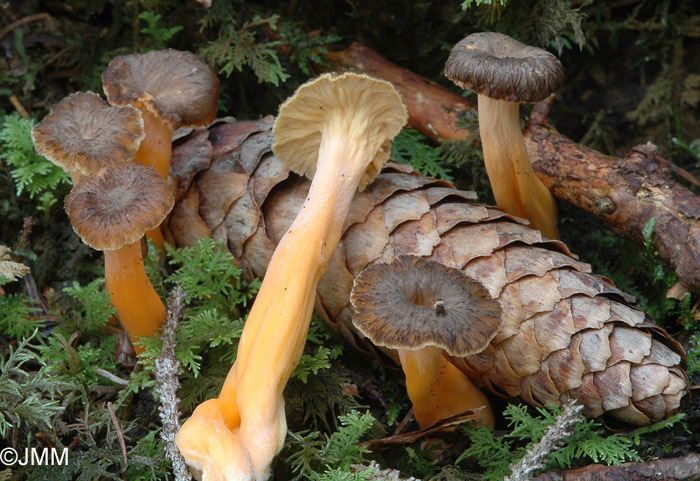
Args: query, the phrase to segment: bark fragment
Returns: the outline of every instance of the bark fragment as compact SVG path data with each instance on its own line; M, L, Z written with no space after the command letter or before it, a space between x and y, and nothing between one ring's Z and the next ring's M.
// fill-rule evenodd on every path
M563 471L559 470L551 470L537 477L534 481L616 481L620 480L631 481L648 481L652 480L675 481L700 480L700 454L691 453L682 457L660 459L649 462L642 462L626 463L614 466L606 466L595 464L580 468Z

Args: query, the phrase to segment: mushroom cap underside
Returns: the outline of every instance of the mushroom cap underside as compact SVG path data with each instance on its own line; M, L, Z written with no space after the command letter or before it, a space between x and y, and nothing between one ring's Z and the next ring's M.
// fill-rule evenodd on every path
M501 100L531 103L541 101L559 88L563 79L563 69L559 60L552 54L542 49L526 45L506 35L493 32L478 32L470 35L460 41L452 48L445 66L445 76L463 89L470 89L478 94Z
M206 126L215 120L219 87L219 82L216 75L200 56L190 52L168 49L138 54L133 54L115 57L102 75L103 87L108 100L112 105L127 105L139 102L145 107L168 123L172 130L182 126Z
M97 250L114 250L140 240L146 231L155 228L162 222L173 207L174 201L166 181L150 166L130 162L102 168L75 187L65 199L65 207L75 231L87 245Z
M478 353L484 349L498 332L502 322L502 315L499 303L490 296L483 285L460 271L416 256L400 256L390 263L377 263L365 269L355 278L351 298L355 313L352 324L376 345L394 349L416 350L428 346L440 347L450 355L462 357Z
M32 129L32 137L36 150L52 162L70 173L74 172L87 175L108 164L131 161L145 136L141 111L130 106L119 107L111 106L98 95L92 92L78 92L68 96L53 106L49 114Z
M277 157L296 173L312 178L315 173L319 150L323 134L342 134L348 141L351 149L362 147L373 154L360 181L360 189L373 181L390 155L391 140L399 133L408 120L408 113L399 93L391 83L362 73L346 72L324 74L302 85L295 94L281 105L273 130L275 140L272 148Z

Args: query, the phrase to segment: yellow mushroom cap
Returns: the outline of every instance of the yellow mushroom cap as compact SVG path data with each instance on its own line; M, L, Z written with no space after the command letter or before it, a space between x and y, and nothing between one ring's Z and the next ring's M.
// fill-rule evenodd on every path
M295 94L281 105L273 130L275 139L272 148L277 157L296 173L312 178L315 172L321 140L324 133L341 131L348 141L366 146L368 152L376 152L360 181L361 189L373 181L390 155L391 141L407 122L408 116L406 108L398 92L391 83L361 73L347 72L324 74L302 85Z
M114 250L140 240L146 231L155 228L162 222L173 207L174 201L166 181L150 166L130 162L102 168L75 187L65 199L65 207L75 231L87 245L97 250Z
M483 285L460 271L416 256L398 256L392 263L377 263L365 269L355 278L351 298L355 313L352 324L376 345L392 349L417 350L429 346L442 347L450 356L463 357L481 352L495 336L502 324L502 314L499 303L493 299Z
M114 57L102 75L103 87L108 100L112 105L126 105L139 102L170 125L171 130L184 126L206 126L215 119L219 87L219 82L216 75L202 58L190 52L168 49L137 54Z
M98 95L92 92L80 92L69 95L54 106L49 114L32 129L32 137L36 150L52 162L67 171L88 175L106 164L132 160L144 136L143 118L140 111L130 106L118 107L111 106Z

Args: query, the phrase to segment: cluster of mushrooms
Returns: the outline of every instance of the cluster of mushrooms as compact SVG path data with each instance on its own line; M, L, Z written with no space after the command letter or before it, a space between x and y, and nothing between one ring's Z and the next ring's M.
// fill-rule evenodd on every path
M32 137L37 151L70 174L74 187L65 200L65 208L75 231L88 246L104 252L106 285L113 304L132 341L156 335L167 315L162 301L147 277L143 263L142 240L146 233L162 249L163 241L159 226L173 207L174 201L167 179L169 171L173 131L179 127L208 125L215 119L219 84L215 74L201 58L189 52L165 50L115 57L103 73L103 86L108 102L93 92L79 92L70 95L54 106L51 111L32 131ZM136 352L143 350L136 344Z
M274 128L273 153L297 173L313 179L307 199L275 251L241 337L237 357L218 396L199 405L175 437L179 449L199 480L268 480L272 461L282 448L286 432L283 391L303 351L319 282L339 241L355 192L371 183L389 158L391 142L407 122L407 111L396 89L388 82L357 73L325 74L304 84L280 108ZM74 228L86 244L104 252L107 288L120 318L132 339L156 334L166 314L163 304L145 275L141 242L145 233L160 246L163 241L158 227L174 205L168 179L172 134L177 127L207 125L215 118L218 89L217 78L201 59L190 53L169 50L114 58L102 76L109 105L92 93L76 93L61 101L32 132L37 150L70 173L75 187L64 203ZM474 409L476 421L493 426L494 420L485 396L448 359L480 353L497 334L502 322L500 306L478 281L457 270L417 257L401 256L393 264L373 264L357 276L351 297L355 312L354 326L377 345L396 350L406 377L406 386L418 422L423 428L451 415ZM562 81L562 67L552 54L522 44L498 33L471 34L452 49L445 72L454 83L477 92L485 161L497 203L508 213L526 218L549 238L557 238L556 205L547 188L536 178L527 156L518 119L518 102L536 102L548 96Z
M268 480L273 459L283 446L286 432L283 390L302 353L316 295L316 288L337 246L355 191L371 183L389 157L391 141L407 121L407 111L398 93L390 83L358 73L325 74L304 84L281 106L273 130L273 153L294 172L312 179L308 196L272 255L261 288L249 314L238 348L238 355L219 396L198 406L176 436L177 446L200 480ZM476 421L493 426L493 416L485 396L448 360L449 356L462 357L481 352L497 333L502 321L500 306L480 283L461 272L417 257L403 256L390 264L373 264L357 276L351 297L355 310L354 325L375 344L396 350L406 377L406 386L418 423L424 428L446 417L473 409ZM478 91L483 121L495 126L496 135L484 139L485 157L491 177L508 186L496 196L503 208L510 213L528 218L548 236L557 238L555 203L546 188L537 180L528 159L518 121L518 101L535 102L547 96L561 82L562 68L554 56L538 49L516 49L507 36L496 36L494 45L482 36L471 36L456 46L448 62L447 75L464 87ZM512 78L493 83L500 59L517 65ZM516 80L530 78L532 91L516 92ZM533 57L534 66L517 57ZM477 64L476 75L469 70Z

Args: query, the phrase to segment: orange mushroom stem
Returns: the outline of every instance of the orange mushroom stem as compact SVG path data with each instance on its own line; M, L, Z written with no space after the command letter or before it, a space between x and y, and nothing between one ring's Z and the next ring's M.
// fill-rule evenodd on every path
M136 341L140 337L153 336L158 332L166 315L165 307L146 274L143 261L140 241L145 231L159 225L172 208L174 201L166 182L153 168L129 162L103 168L83 180L65 199L65 208L75 231L87 245L104 252L106 285L113 304L132 341ZM143 349L137 345L134 350L139 354Z
M265 479L263 470L282 447L286 430L284 411L283 390L302 354L314 305L317 285L340 238L343 222L365 166L356 167L349 142L339 142L338 138L344 137L344 132L336 132L340 137L329 135L330 139L322 141L319 157L333 162L320 163L306 201L300 213L279 244L268 267L262 288L249 315L234 366L238 405L241 420L240 437L247 448L260 479Z
M548 238L559 239L557 224L557 209L555 200L547 188L536 175L532 167L520 128L518 103L489 98L485 95L478 95L478 105L479 125L486 168L496 203L509 213L529 219L534 228L538 229Z
M345 219L358 186L363 187L374 178L389 155L389 143L405 123L407 114L399 95L389 83L354 73L324 75L302 86L281 108L275 127L275 153L295 171L314 176L309 192L297 216L279 243L269 263L262 285L250 312L239 343L237 357L218 398L199 406L177 435L176 442L187 462L202 474L202 479L259 480L269 479L271 461L283 446L286 433L283 391L302 354L309 326L318 284L340 239ZM200 443L201 437L214 435L192 427L197 426L213 423L228 430L221 442L227 446L227 453L207 452L212 446ZM250 463L236 468L235 464L250 458ZM239 449L247 450L246 457ZM248 476L251 465L253 476Z
M105 250L105 280L107 289L113 304L125 328L133 341L141 337L150 337L158 332L167 313L162 301L150 281L145 270L141 250L141 242L137 241L114 250ZM140 353L144 350L138 345L134 345L136 352Z
M143 102L135 102L134 106L140 110L143 116L145 137L135 155L134 161L146 165L151 165L164 179L168 179L172 150L172 137L173 131L170 125L162 120L157 114L152 112Z
M475 417L476 422L494 427L494 420L492 411L486 396L473 384L469 378L445 358L442 349L433 346L430 346L417 350L398 349L398 353L403 371L406 377L406 387L407 393L413 405L414 416L420 427L427 427L444 418L470 410L477 410Z
M157 172L165 179L167 180L170 168L172 149L172 138L173 130L168 122L163 121L156 113L152 112L144 102L135 102L134 106L140 110L143 117L145 137L135 155L134 161L141 164L154 167ZM158 249L164 250L165 240L160 227L155 227L157 228L146 231L146 237L153 242Z

